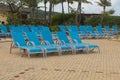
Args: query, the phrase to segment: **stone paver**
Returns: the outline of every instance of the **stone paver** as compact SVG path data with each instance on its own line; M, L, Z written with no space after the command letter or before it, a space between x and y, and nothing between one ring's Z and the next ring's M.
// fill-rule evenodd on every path
M101 53L97 53L96 51L98 50L95 50L95 52L87 54L78 52L77 55L73 55L70 53L65 53L61 56L59 56L56 54L52 55L48 55L48 57L47 58L43 58L41 54L41 56L32 56L29 60L25 54L24 57L20 57L19 53L17 52L19 51L18 49L14 49L12 52L12 54L9 54L10 42L0 42L0 80L119 80L120 78L120 42L111 41L107 40L100 39L96 40L98 39L94 40L87 40L87 42L94 43L99 45L101 50ZM84 41L86 41L85 39Z

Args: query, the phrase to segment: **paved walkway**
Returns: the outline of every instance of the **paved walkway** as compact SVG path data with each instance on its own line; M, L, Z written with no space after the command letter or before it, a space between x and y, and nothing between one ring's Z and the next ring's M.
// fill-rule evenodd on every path
M10 42L0 42L0 80L120 80L120 42L119 42L104 40L100 39L102 40L88 40L88 42L94 43L99 45L101 50L101 54L96 52L88 54L84 53L77 53L77 55L73 55L70 53L66 53L61 56L59 56L56 54L52 55L48 55L48 57L47 58L43 58L39 56L33 56L29 59L28 60L27 56L21 57L20 56L18 53L19 50L18 49L14 49L11 55L9 52Z

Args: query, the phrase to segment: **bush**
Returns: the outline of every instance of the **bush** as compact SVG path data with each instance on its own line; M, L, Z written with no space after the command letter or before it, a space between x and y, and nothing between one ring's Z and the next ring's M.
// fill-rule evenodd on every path
M103 19L103 21L102 26L107 25L111 26L115 25L120 26L120 17L116 16L111 16L105 15ZM101 16L92 16L91 18L87 19L86 24L89 25L95 26L98 25L102 25L100 24L101 18Z
M50 29L52 32L59 31L59 26L57 25L55 26L50 26Z
M12 25L19 25L20 23L20 19L18 17L17 13L13 13L15 14L9 14L7 17L7 19L8 25L14 24Z
M65 15L59 14L57 14L53 16L52 19L52 25L58 25L65 24L63 25L68 24L74 24L75 20L74 22L75 18L74 20L74 14L63 14Z

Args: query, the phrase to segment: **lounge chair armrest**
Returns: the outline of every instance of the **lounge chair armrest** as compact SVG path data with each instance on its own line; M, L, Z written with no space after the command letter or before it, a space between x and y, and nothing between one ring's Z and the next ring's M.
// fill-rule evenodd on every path
M20 44L17 42L14 43L16 47L20 47Z
M44 41L46 45L50 45L49 41Z
M80 34L84 33L82 32L84 31L79 31Z
M66 44L64 40L61 41L62 44Z
M73 39L73 43L77 43L76 44L79 42L75 39Z
M32 40L31 42L30 40L29 45L35 46L35 44Z

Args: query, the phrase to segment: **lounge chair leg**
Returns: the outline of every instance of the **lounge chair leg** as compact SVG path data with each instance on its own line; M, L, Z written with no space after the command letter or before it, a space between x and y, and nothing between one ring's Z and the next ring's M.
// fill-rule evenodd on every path
M87 45L86 49L87 47L87 53L89 53L89 47Z
M72 48L72 54L76 54L76 49L74 45Z
M28 52L28 58L30 58L30 54Z
M12 49L13 41L10 46L10 55L12 53Z
M100 48L98 46L98 51L100 54Z
M62 55L62 51L61 48L58 48L58 55L61 56Z
M21 48L20 51L20 56L23 57L22 50Z
M47 51L44 47L44 57L47 57Z
M12 52L12 47L10 47L10 55Z

